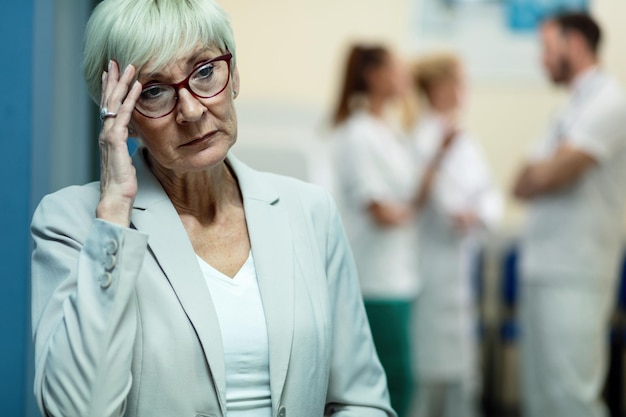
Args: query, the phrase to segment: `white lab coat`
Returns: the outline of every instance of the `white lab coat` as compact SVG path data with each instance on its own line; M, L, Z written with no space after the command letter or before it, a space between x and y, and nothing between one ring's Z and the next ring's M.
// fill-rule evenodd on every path
M372 202L408 202L413 199L417 188L417 169L410 152L410 143L403 138L386 122L373 116L365 111L357 111L336 131L334 154L334 169L336 176L336 188L340 197L342 214L357 265L363 294L366 299L381 300L413 300L420 289L416 273L416 238L413 224L397 226L382 226L376 223L368 209Z
M458 134L441 163L428 201L420 215L418 226L419 246L419 260L418 273L424 285L416 306L414 319L415 371L419 392L417 404L421 416L429 416L438 407L429 391L433 384L456 384L447 395L458 395L441 401L457 404L475 400L478 384L476 353L476 316L473 295L472 266L480 246L481 232L497 223L502 214L503 200L491 177L490 171L480 148L468 133L462 131ZM427 114L420 120L413 133L414 149L419 166L425 167L434 156L444 136L444 124L442 119L435 114ZM473 211L483 225L463 234L456 230L451 216L464 211ZM460 413L446 412L446 416L473 415L465 413L464 406L459 406Z
M522 304L520 313L523 398L524 414L529 417L567 417L578 415L588 417L602 417L608 414L600 393L606 376L608 330L623 249L623 218L626 200L626 94L618 81L598 68L592 68L577 77L572 86L568 100L550 126L535 152L534 159L540 161L552 157L563 142L593 157L596 163L571 184L553 192L532 198L529 205L528 219L521 241Z

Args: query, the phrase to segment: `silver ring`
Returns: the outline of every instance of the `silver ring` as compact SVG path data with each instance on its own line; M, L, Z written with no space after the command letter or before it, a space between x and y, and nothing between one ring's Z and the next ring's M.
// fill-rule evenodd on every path
M113 118L117 117L117 113L108 111L109 110L105 107L102 107L100 110L100 119L103 120L110 117Z

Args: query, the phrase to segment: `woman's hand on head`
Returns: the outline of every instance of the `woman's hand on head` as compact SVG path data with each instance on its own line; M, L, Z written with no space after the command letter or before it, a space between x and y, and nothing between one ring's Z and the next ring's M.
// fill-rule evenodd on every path
M141 92L141 83L133 81L136 69L130 64L121 74L117 62L110 60L108 71L103 72L102 83L102 95L100 107L116 115L103 118L99 141L101 169L100 188L100 201L97 207L96 214L98 218L125 226L130 225L130 215L137 191L137 181L135 168L128 152L127 143L129 135L129 125L135 104Z

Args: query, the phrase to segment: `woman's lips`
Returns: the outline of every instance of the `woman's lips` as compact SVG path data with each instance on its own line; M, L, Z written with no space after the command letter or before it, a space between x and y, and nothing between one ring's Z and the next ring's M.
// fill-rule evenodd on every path
M191 146L205 142L211 139L217 132L217 130L213 131L212 131L201 137L196 139L194 139L180 146L183 147Z

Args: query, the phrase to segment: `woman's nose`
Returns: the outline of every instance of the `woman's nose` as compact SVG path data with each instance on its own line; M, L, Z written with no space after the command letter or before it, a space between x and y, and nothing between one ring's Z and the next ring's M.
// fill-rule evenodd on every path
M185 88L181 88L178 93L178 99L176 113L176 121L181 124L192 122L199 120L207 109L201 101Z

